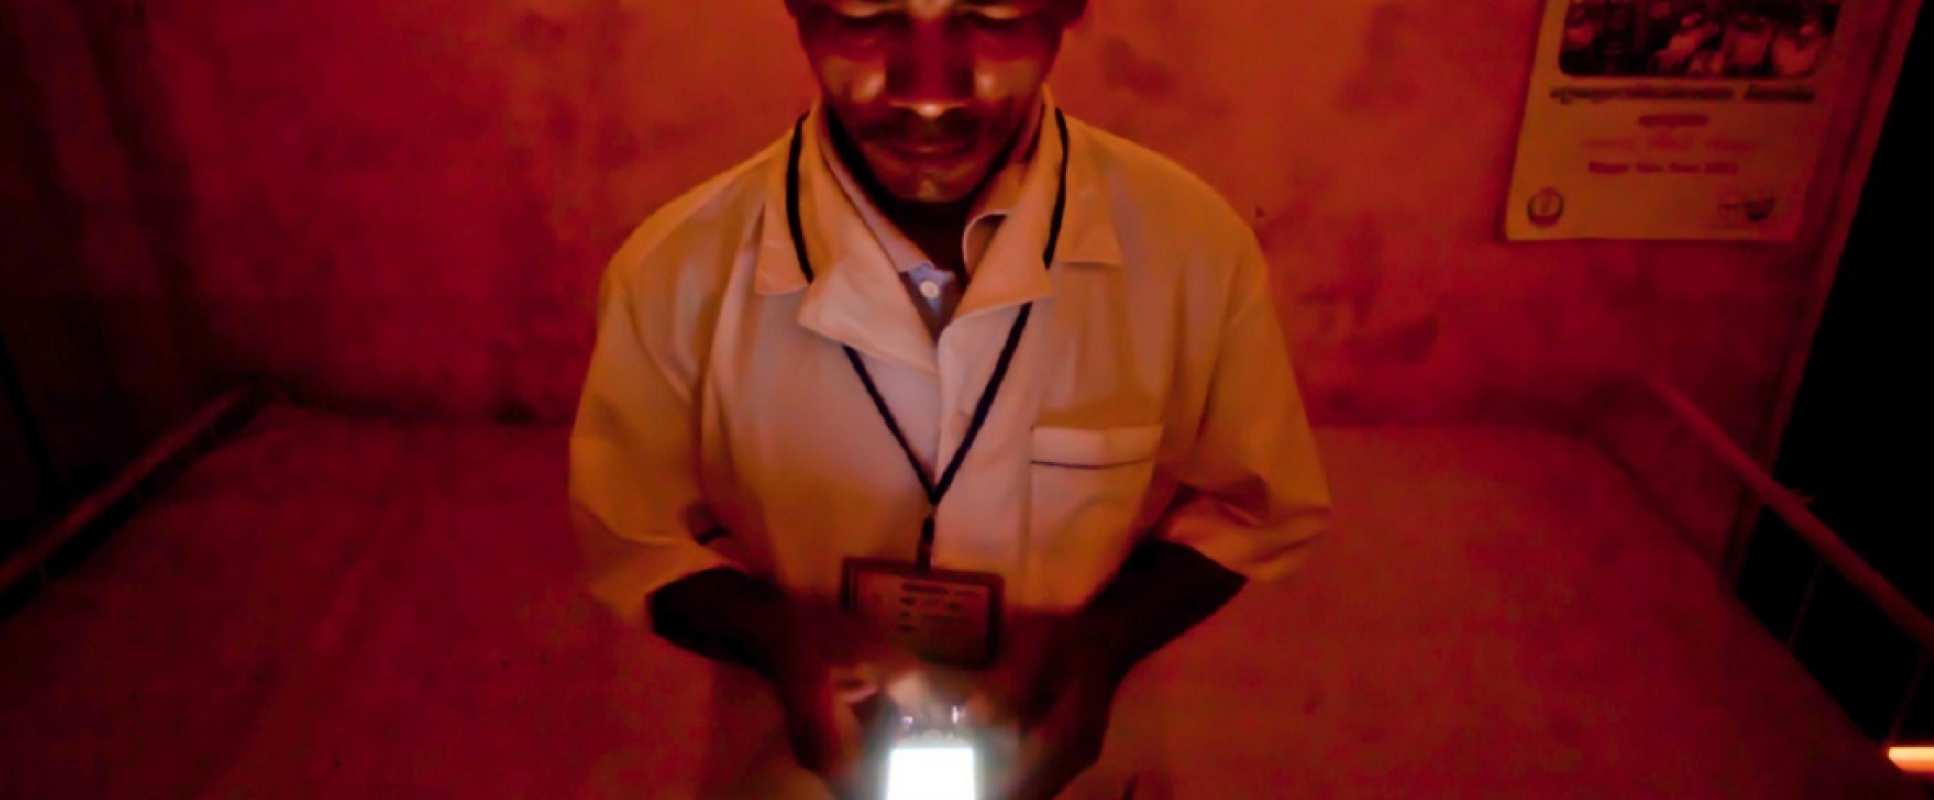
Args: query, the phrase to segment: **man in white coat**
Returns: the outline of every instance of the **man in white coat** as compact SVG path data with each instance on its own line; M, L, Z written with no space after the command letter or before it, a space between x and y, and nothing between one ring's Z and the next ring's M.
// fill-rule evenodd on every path
M1066 116L1043 86L1067 26L1084 14L1085 0L788 0L822 96L773 146L657 210L617 253L602 281L597 341L571 441L571 499L579 530L604 542L593 589L618 611L690 650L756 670L779 695L795 756L839 794L867 794L879 786L866 757L870 710L896 707L894 717L1010 727L1019 733L992 780L997 796L1049 797L1097 759L1118 685L1133 665L1217 610L1246 583L1291 571L1327 524L1329 499L1269 291L1268 267L1245 220L1204 183L1155 153Z

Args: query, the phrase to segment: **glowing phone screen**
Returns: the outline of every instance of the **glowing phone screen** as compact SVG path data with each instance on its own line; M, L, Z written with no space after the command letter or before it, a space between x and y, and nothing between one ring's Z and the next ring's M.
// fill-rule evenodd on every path
M976 758L974 747L963 744L930 745L908 744L894 747L889 754L885 800L978 800Z

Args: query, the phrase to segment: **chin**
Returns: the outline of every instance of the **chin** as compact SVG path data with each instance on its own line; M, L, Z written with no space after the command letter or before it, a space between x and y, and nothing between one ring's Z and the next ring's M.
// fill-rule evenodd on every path
M869 166L880 186L897 199L926 204L942 204L965 201L977 187L989 168L992 160L979 152L965 158L948 159L935 163L917 163L890 155L879 158L868 158Z
M926 204L948 204L967 200L978 184L976 173L961 174L953 170L943 174L911 173L886 183L885 188L896 197L902 200Z
M911 192L904 196L904 199L925 204L947 204L965 201L972 187L954 186L931 180L919 180L914 185Z

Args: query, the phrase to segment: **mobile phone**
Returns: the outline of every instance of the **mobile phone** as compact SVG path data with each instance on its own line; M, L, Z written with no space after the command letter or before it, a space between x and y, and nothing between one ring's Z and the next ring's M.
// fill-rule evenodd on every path
M885 800L979 800L979 757L972 742L953 736L921 736L896 743L888 753Z

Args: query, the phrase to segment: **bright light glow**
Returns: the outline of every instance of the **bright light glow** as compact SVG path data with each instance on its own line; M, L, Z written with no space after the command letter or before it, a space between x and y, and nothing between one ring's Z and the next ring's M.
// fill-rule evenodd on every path
M902 745L894 748L889 754L886 800L977 800L975 752L971 746L959 745L934 746Z
M1889 748L1889 756L1895 765L1904 772L1926 776L1934 776L1934 746L1898 746Z

